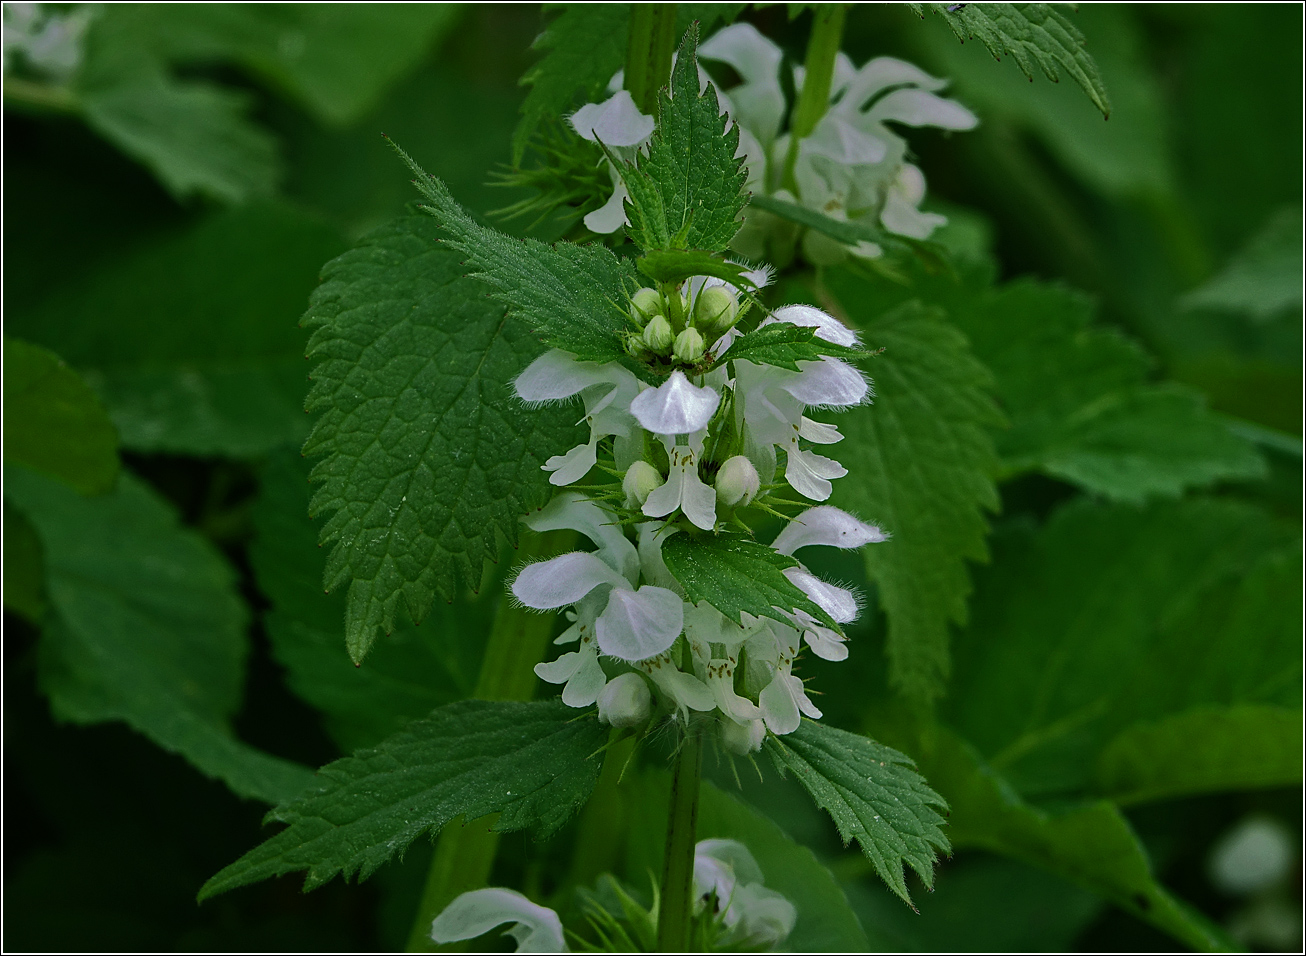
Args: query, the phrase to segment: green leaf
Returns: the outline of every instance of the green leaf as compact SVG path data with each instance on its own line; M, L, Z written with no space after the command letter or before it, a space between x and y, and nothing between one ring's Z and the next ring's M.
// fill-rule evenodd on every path
M46 602L43 585L44 575L44 561L39 536L29 521L6 501L3 506L3 563L3 607L34 623L39 623L44 614Z
M260 492L251 512L256 535L248 553L259 588L273 606L262 616L275 659L285 667L289 687L322 714L327 731L345 753L363 746L372 746L438 706L472 696L488 627L489 599L472 604L461 598L453 604L437 603L421 629L399 619L393 631L374 646L363 667L355 667L341 641L347 606L344 593L324 594L321 586L325 558L314 523L308 518L309 466L299 454L285 450L270 456L260 475Z
M254 456L306 436L309 424L303 410L306 334L295 325L324 261L344 250L346 243L333 229L305 214L281 205L257 205L223 212L204 219L192 229L161 240L90 276L86 281L56 291L34 310L6 317L10 328L48 346L66 349L65 358L102 394L124 446L139 451L194 455Z
M581 245L564 241L551 246L533 239L516 239L475 223L454 200L443 183L423 171L402 149L395 149L418 177L414 184L431 205L421 205L447 232L448 245L465 253L478 278L484 280L501 300L517 313L551 346L571 352L581 359L600 362L622 361L648 375L643 366L630 361L619 336L625 324L624 304L637 283L632 265L601 245Z
M1095 787L1119 803L1139 803L1214 792L1299 785L1302 780L1302 710L1268 705L1244 704L1225 707L1200 707L1128 727L1112 739L1097 757Z
M880 525L894 536L890 541L864 549L866 566L888 618L887 648L892 686L911 697L928 701L939 694L949 673L948 625L965 623L970 582L966 562L987 560L985 509L996 510L999 501L991 479L998 466L989 432L1003 420L988 394L992 378L970 352L963 336L931 311L910 304L878 318L866 312L856 284L832 277L831 288L857 319L865 341L885 350L875 361L875 403L844 414L839 425L847 438L840 457L850 474L835 485L834 503Z
M865 220L837 220L808 207L772 196L750 196L750 206L811 229L851 246L855 246L862 242L871 242L889 248L902 248L913 253L931 272L948 272L951 267L947 251L939 243L911 238L886 231Z
M1033 65L1037 64L1050 81L1059 81L1058 67L1064 69L1080 86L1105 117L1110 115L1111 107L1095 63L1083 47L1083 36L1067 18L1047 4L968 3L964 4L911 4L913 10L923 18L922 5L943 17L959 40L979 38L996 60L1010 54L1027 78L1033 79Z
M609 735L592 714L579 716L559 700L521 703L468 700L440 708L375 747L336 761L319 770L312 789L270 811L268 818L289 826L212 877L199 892L199 900L248 884L294 871L306 870L305 891L321 886L338 874L363 880L424 832L436 833L455 817L476 818L499 812L493 830L505 832L529 828L542 837L553 833L585 802L594 786L602 763L596 754Z
M309 357L317 362L307 406L322 413L303 451L327 457L312 472L321 485L313 499L313 513L334 512L322 531L323 542L334 542L324 578L329 589L350 582L344 632L351 657L360 662L380 628L391 631L401 596L415 622L424 619L437 592L448 600L456 596L458 579L479 583L484 562L497 559L501 541L516 543L519 515L548 502L551 490L542 462L581 441L573 409L526 409L512 393L510 382L539 352L538 343L525 324L486 298L483 285L465 278L457 257L440 244L441 232L431 218L416 215L387 224L324 268L324 283L314 294L303 324L314 328Z
M215 548L194 532L180 527L172 509L144 485L123 472L114 491L90 499L17 466L5 467L5 495L36 527L44 550L48 606L40 646L40 682L58 718L87 724L121 719L169 752L179 753L206 775L222 779L236 793L273 802L292 796L313 779L310 769L272 756L235 739L228 723L240 704L247 648L245 607L237 593L234 573Z
M851 909L840 885L809 848L794 841L780 826L739 799L705 781L701 790L697 830L699 839L720 838L738 840L749 849L763 873L765 886L778 892L795 905L799 915L785 946L791 950L803 952L866 952L869 948L867 937Z
M825 356L830 356L855 360L873 354L865 350L838 345L816 336L816 329L781 322L770 324L740 336L730 346L723 358L727 360L746 360L762 365L770 365L800 371L797 361L815 361Z
M801 609L837 632L842 630L826 612L813 602L783 574L783 569L798 566L797 560L741 535L733 534L698 535L682 532L664 539L662 554L668 569L685 591L687 599L694 603L706 601L736 624L741 624L742 612L791 625L788 614Z
M1181 306L1187 309L1225 310L1247 315L1259 321L1266 321L1294 306L1300 311L1302 303L1302 208L1297 206L1279 210L1269 221L1220 272L1181 300Z
M997 559L979 583L971 628L957 648L957 675L946 709L949 720L1024 794L1079 792L1092 787L1094 761L1111 739L1134 724L1211 706L1266 705L1300 708L1300 556L1283 552L1289 532L1260 510L1236 502L1192 500L1141 509L1080 501L1059 509L1039 531L1014 528L998 538ZM1195 738L1173 760L1215 761L1217 746L1205 757L1203 741ZM1227 786L1238 786L1238 768L1230 767Z
M54 353L19 340L6 338L4 344L4 457L7 462L19 464L61 480L83 494L98 494L112 488L118 469L117 436L105 410L89 386Z
M949 842L942 830L947 803L929 786L906 756L869 738L805 719L797 731L784 737L768 736L765 747L781 774L792 773L817 804L830 814L845 845L855 839L881 878L904 901L911 905L902 864L909 864L927 888L932 888L936 850L950 852Z
M636 260L638 271L657 282L679 283L692 276L713 276L724 280L742 290L751 290L754 284L743 275L749 270L747 266L725 260L701 250L681 250L661 249L649 252Z
M742 160L737 156L739 129L723 114L713 85L709 83L701 96L696 54L698 27L694 24L684 36L672 75L669 93L659 93L659 120L645 156L638 159L636 170L624 163L618 166L630 193L637 238L645 249L669 248L674 242L678 247L722 252L742 226L739 216L748 199L742 192L747 173Z
M938 724L917 727L894 741L912 754L932 784L948 802L950 838L958 849L981 848L1013 858L1059 875L1099 895L1199 951L1228 950L1233 947L1224 933L1157 883L1146 852L1119 808L1107 801L1094 801L1053 813L1025 803L1000 775L984 762L969 744Z

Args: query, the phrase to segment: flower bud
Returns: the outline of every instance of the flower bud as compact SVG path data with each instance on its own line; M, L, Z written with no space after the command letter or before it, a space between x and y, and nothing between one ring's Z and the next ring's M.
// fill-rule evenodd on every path
M729 752L742 756L760 750L766 734L766 728L763 719L753 719L741 724L729 719L721 719L720 724L721 742Z
M718 471L715 486L718 503L726 507L744 506L750 503L760 489L760 477L751 460L741 454L727 460Z
M636 323L642 327L653 316L661 313L663 304L661 296L655 289L644 287L637 290L631 299L632 315Z
M651 694L645 680L637 673L625 673L608 682L598 698L598 711L600 722L619 728L633 727L645 723L651 712Z
M722 286L712 286L701 291L697 298L694 309L694 323L703 329L720 332L730 329L739 313L739 307L735 296Z
M651 492L664 483L663 477L655 467L643 460L637 460L627 470L622 483L622 488L625 495L625 507L630 508L642 507Z
M686 364L695 364L701 360L705 352L705 344L702 334L692 326L687 328L676 337L674 342L673 357L676 361Z
M648 349L655 353L665 355L671 350L675 337L672 327L666 318L659 314L652 317L645 328L643 334L643 340Z

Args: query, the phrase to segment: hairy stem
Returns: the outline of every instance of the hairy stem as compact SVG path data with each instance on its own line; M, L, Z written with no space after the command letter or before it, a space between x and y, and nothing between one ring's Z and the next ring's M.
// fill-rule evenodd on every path
M692 908L692 883L702 759L702 741L692 730L686 737L676 758L671 790L666 846L660 896L657 933L658 951L666 953L685 952L689 949Z
M430 937L431 922L458 894L487 885L497 850L499 834L491 829L494 815L471 821L453 820L441 831L407 945L408 952L431 952L438 948ZM485 700L529 700L533 695L536 679L533 666L542 660L557 617L515 607L505 594L499 600L473 697ZM575 531L560 531L537 534L523 530L518 556L529 560L570 548L574 544Z
M676 40L675 31L676 3L634 3L631 7L627 54L624 77L624 88L629 92L640 111L657 117L657 94L660 87L668 82Z
M782 185L796 194L797 189L794 174L800 141L811 134L828 108L835 63L842 41L846 10L844 4L823 4L814 6L814 20L806 54L803 86L791 115L789 145L784 167Z

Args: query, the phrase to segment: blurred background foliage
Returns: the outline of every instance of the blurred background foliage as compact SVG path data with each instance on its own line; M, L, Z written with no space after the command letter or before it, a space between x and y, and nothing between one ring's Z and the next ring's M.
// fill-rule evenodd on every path
M11 949L402 949L430 852L425 840L360 888L334 883L304 897L290 877L194 906L198 885L256 839L262 808L130 730L121 720L246 794L258 795L471 690L500 583L495 575L420 627L400 627L356 673L339 644L343 598L323 598L299 444L307 433L305 335L296 325L321 265L409 204L413 190L381 134L398 141L481 215L530 195L488 184L509 157L532 46L546 19L537 5L113 5L78 23L84 59L10 49L12 4L6 5L4 272L7 459L78 476L80 493L113 489L110 517L82 523L75 494L5 479L5 943ZM1046 676L1035 667L1051 615L1064 617L1084 576L1119 582L1113 563L1128 546L1158 557L1146 573L1193 589L1236 590L1256 614L1298 620L1300 568L1271 566L1301 519L1302 10L1294 5L1090 5L1074 12L1114 103L1107 122L1072 84L1033 79L899 5L860 5L849 16L844 46L857 64L874 55L899 55L953 81L951 92L983 120L965 136L921 131L911 137L962 275L1031 276L1083 291L1083 312L1143 343L1154 362L1141 376L1192 385L1266 460L1201 501L1166 505L1146 519L1085 498L1046 470L1003 482L989 566L976 571L976 595L942 712L1032 800L1077 786L1106 738L1049 754L1010 748L994 710ZM765 846L775 822L832 868L875 950L1168 950L1174 941L1098 896L1024 863L970 848L941 865L935 894L916 893L921 916L893 901L794 786L743 782L755 841ZM1255 948L1300 947L1300 790L1252 786L1243 791L1140 802L1126 811L1165 884ZM1212 674L1190 676L1195 702L1243 698L1215 686L1242 660L1202 607L1166 611L1081 607L1079 627L1124 636L1165 617L1158 669L1183 659L1197 641ZM830 721L890 738L881 616L868 615L849 665L811 664ZM1073 701L1078 684L1111 685L1112 731L1168 711L1144 664L1120 669L1108 656L1079 660L1053 695ZM108 415L45 463L31 457L60 422L25 420L10 393L21 360L61 402ZM175 593L132 593L132 564L87 586L85 562L155 535L181 572ZM181 728L151 712L147 696L73 673L76 654L99 654L147 682L188 681ZM1240 887L1211 869L1218 841L1246 840L1249 826L1293 849L1269 879ZM495 882L539 888L577 825L547 846L505 837ZM213 660L162 660L134 617L147 604L176 627L215 635ZM793 21L778 4L745 15L801 62L810 14ZM925 275L879 282L866 301L947 300L956 289ZM1039 561L1060 539L1083 543L1080 565ZM1299 703L1300 672L1255 699ZM989 307L1039 316L1040 304L1005 298ZM634 844L626 856L635 883L647 853ZM99 587L122 597L107 610L86 595ZM865 582L857 563L819 569ZM263 750L253 771L232 746ZM1012 636L995 658L985 636ZM1300 648L1266 649L1270 664Z

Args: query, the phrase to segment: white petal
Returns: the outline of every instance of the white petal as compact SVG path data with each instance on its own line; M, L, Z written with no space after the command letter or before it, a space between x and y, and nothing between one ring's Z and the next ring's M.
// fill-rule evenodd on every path
M641 113L627 90L621 90L601 104L589 104L576 111L569 119L573 129L583 138L610 146L634 146L640 144L652 134L655 125L653 117Z
M857 549L869 543L879 543L888 539L888 535L876 526L862 522L850 514L832 506L819 506L808 509L793 520L782 530L772 544L773 549L782 554L791 555L798 549L812 545L823 545L846 549Z
M727 924L734 924L736 936L748 941L749 947L756 951L769 951L783 942L793 930L797 919L797 908L781 894L756 882L741 882L736 890L724 919Z
M838 462L812 452L799 450L795 440L787 450L786 481L798 492L811 500L822 501L828 499L832 491L831 479L842 477L847 474L847 469Z
M802 371L800 375L784 381L781 387L806 405L833 407L845 407L860 404L869 394L869 385L859 371L847 363L833 358L825 358L819 361L802 361L797 363Z
M599 722L620 728L637 726L645 722L651 713L652 696L647 683L638 673L630 672L620 675L609 682L598 699Z
M798 434L804 439L820 444L832 444L840 442L843 437L836 426L802 417L800 421Z
M505 922L517 924L508 932L518 940L517 952L566 952L562 926L557 913L551 909L535 904L516 891L497 887L480 889L459 895L432 921L431 938L439 944L474 938Z
M938 90L948 85L946 80L938 79L907 62L890 57L878 57L868 62L848 80L846 90L838 105L839 110L847 112L858 111L874 94L890 86L915 86L927 90Z
M607 684L607 677L591 645L586 645L580 653L582 659L573 675L568 680L561 696L564 703L571 707L589 707L596 702Z
M595 588L605 584L621 587L629 587L624 578L594 553L572 552L545 561L535 562L524 567L513 582L512 593L524 606L539 610L557 609L575 603Z
M721 61L730 64L745 82L778 81L783 52L779 46L759 32L753 25L743 22L738 22L725 27L714 34L698 48L698 58Z
M761 869L745 844L735 840L717 838L701 840L695 845L693 881L696 895L701 896L715 890L723 905L728 901L737 882L762 882L764 878Z
M903 188L896 186L888 189L880 219L885 228L894 233L918 239L926 239L937 228L947 223L947 217L935 213L923 212L915 207L919 199L912 200ZM923 193L923 179L920 191Z
M821 310L809 305L796 304L782 307L774 312L774 321L788 323L802 327L815 328L817 337L838 345L855 348L860 343L857 334L837 319ZM761 325L769 324L769 319Z
M797 683L801 694L801 681L791 675L777 670L771 682L759 695L759 704L767 727L773 734L782 735L791 733L797 729L801 721L797 700L791 684Z
M597 460L597 443L593 438L590 442L576 446L563 455L550 457L540 468L551 473L549 480L554 486L563 487L580 480L593 468Z
M838 623L850 623L855 620L858 614L858 604L855 594L849 590L822 580L804 569L795 567L784 570L785 576Z
M844 640L835 632L827 628L816 626L804 630L803 635L804 639L818 657L835 662L847 659L849 652Z
M713 388L693 386L678 368L661 386L644 390L632 402L630 410L644 429L659 435L687 434L705 428L720 403L720 395Z
M670 515L680 508L686 475L683 468L673 467L664 483L650 492L642 508L642 513L649 517L658 518Z
M879 122L894 121L915 127L928 126L957 130L970 130L978 124L978 118L961 104L920 89L905 88L892 91L874 104L867 114L868 118Z
M537 532L565 529L576 530L586 535L600 550L600 556L624 575L631 584L635 584L639 569L639 559L636 549L617 524L615 515L580 493L567 492L557 496L540 511L528 515L522 520L528 527Z
M617 181L614 185L613 194L603 206L587 214L582 221L588 230L597 234L612 234L627 224L624 206L628 193L624 183Z
M711 690L718 707L724 715L738 723L744 723L761 717L762 713L755 704L734 692L734 666L727 661L716 660L709 663L707 684Z
M526 402L543 402L561 400L575 395L588 386L606 381L610 378L602 365L592 362L580 362L570 353L554 348L533 361L515 380L514 386L518 396Z
M801 141L801 150L811 156L823 156L841 165L847 166L880 163L888 154L888 145L883 138L859 129L837 113L828 112L818 123L812 134Z
M699 479L696 465L685 469L682 493L681 508L683 512L695 526L703 530L712 530L716 522L716 490Z
M659 655L669 648L683 630L683 602L679 596L667 589L646 585L637 590L613 589L608 604L596 624L599 649L605 654L628 661L639 661Z
M552 662L543 662L536 664L533 670L535 674L547 683L558 684L564 684L574 676L585 660L581 653L573 651L564 654Z
M664 654L656 660L647 662L644 669L659 687L675 704L680 711L692 710L704 712L713 710L716 706L715 699L705 684L693 675L681 672L671 660L669 655Z
M646 522L638 525L638 550L644 581L673 591L679 587L666 567L661 554L662 542L678 529L663 530L660 522Z

